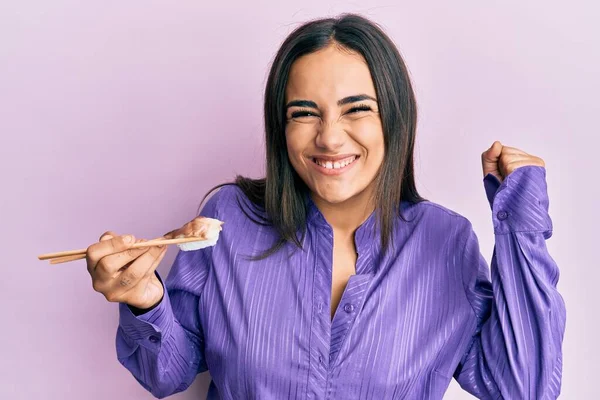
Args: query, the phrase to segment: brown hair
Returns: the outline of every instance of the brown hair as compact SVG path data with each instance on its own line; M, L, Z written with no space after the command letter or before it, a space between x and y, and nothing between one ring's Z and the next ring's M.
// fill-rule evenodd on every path
M306 231L306 209L304 197L308 192L308 188L295 171L288 158L285 133L285 91L291 66L295 60L304 55L315 52L331 44L336 44L362 55L368 64L376 91L384 138L385 153L381 168L377 176L374 196L381 235L381 244L383 252L393 240L393 231L397 216L406 221L400 210L400 202L404 200L415 203L427 200L419 195L415 187L413 157L417 118L417 106L408 71L400 54L393 42L376 24L357 14L343 14L339 17L313 20L305 23L294 30L283 42L272 63L264 94L264 111L267 177L260 179L252 179L238 175L233 183L223 183L210 190L203 200L214 190L225 185L238 185L254 207L246 212L238 198L238 203L246 215L257 223L274 226L280 236L279 241L260 255L250 258L256 260L265 258L279 250L288 241L300 248ZM296 236L300 229L301 237Z

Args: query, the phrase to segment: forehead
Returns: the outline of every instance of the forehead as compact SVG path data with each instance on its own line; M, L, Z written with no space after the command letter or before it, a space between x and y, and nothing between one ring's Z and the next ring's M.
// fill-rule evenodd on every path
M329 46L316 52L300 57L292 64L286 88L286 101L300 98L327 101L336 101L344 97L364 93L375 97L375 89L368 66L362 55L345 49L341 49L336 46Z

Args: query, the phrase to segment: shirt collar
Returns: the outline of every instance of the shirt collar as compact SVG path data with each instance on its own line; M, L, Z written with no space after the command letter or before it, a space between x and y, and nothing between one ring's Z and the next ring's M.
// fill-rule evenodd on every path
M374 245L379 245L380 241L380 231L377 223L377 212L373 211L368 217L357 229L355 233L355 245L359 254L372 251ZM311 224L320 229L323 229L333 234L332 228L326 220L312 199L309 193L305 193L305 203L307 211L307 224Z

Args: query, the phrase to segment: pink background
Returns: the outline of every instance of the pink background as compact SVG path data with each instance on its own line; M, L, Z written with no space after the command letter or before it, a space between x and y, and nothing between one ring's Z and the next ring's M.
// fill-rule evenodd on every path
M350 11L360 12L380 23L397 43L411 71L420 109L417 149L417 186L425 197L466 215L473 223L484 255L489 263L494 241L490 210L483 190L480 154L496 140L545 159L555 235L546 244L561 270L559 288L567 304L567 328L564 346L563 396L566 400L600 398L597 380L599 323L597 298L599 197L597 164L598 148L600 29L595 23L599 11L593 3L533 1L490 2L466 1L446 5L410 1L333 2L306 0L301 2L103 1L16 1L0 3L0 91L2 254L0 341L0 399L153 399L117 361L114 346L118 306L94 291L83 260L54 266L36 259L37 254L88 247L107 229L151 239L192 219L203 194L213 185L233 178L235 173L258 177L263 172L262 93L270 60L286 34L306 19ZM203 373L188 390L173 399L199 399L205 396L209 375ZM445 399L472 399L453 382ZM166 276L177 249L172 247L158 271Z

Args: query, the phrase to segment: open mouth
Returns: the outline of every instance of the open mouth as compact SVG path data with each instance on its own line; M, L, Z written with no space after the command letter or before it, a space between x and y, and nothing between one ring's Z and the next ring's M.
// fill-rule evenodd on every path
M353 165L355 165L360 156L354 155L343 159L334 161L320 159L315 157L311 158L312 164L315 168L318 171L325 175L331 176L334 175L339 175L351 169Z
M359 157L359 156L354 155L341 160L334 161L322 160L316 158L312 158L312 161L316 164L324 168L329 169L342 169L355 162Z

